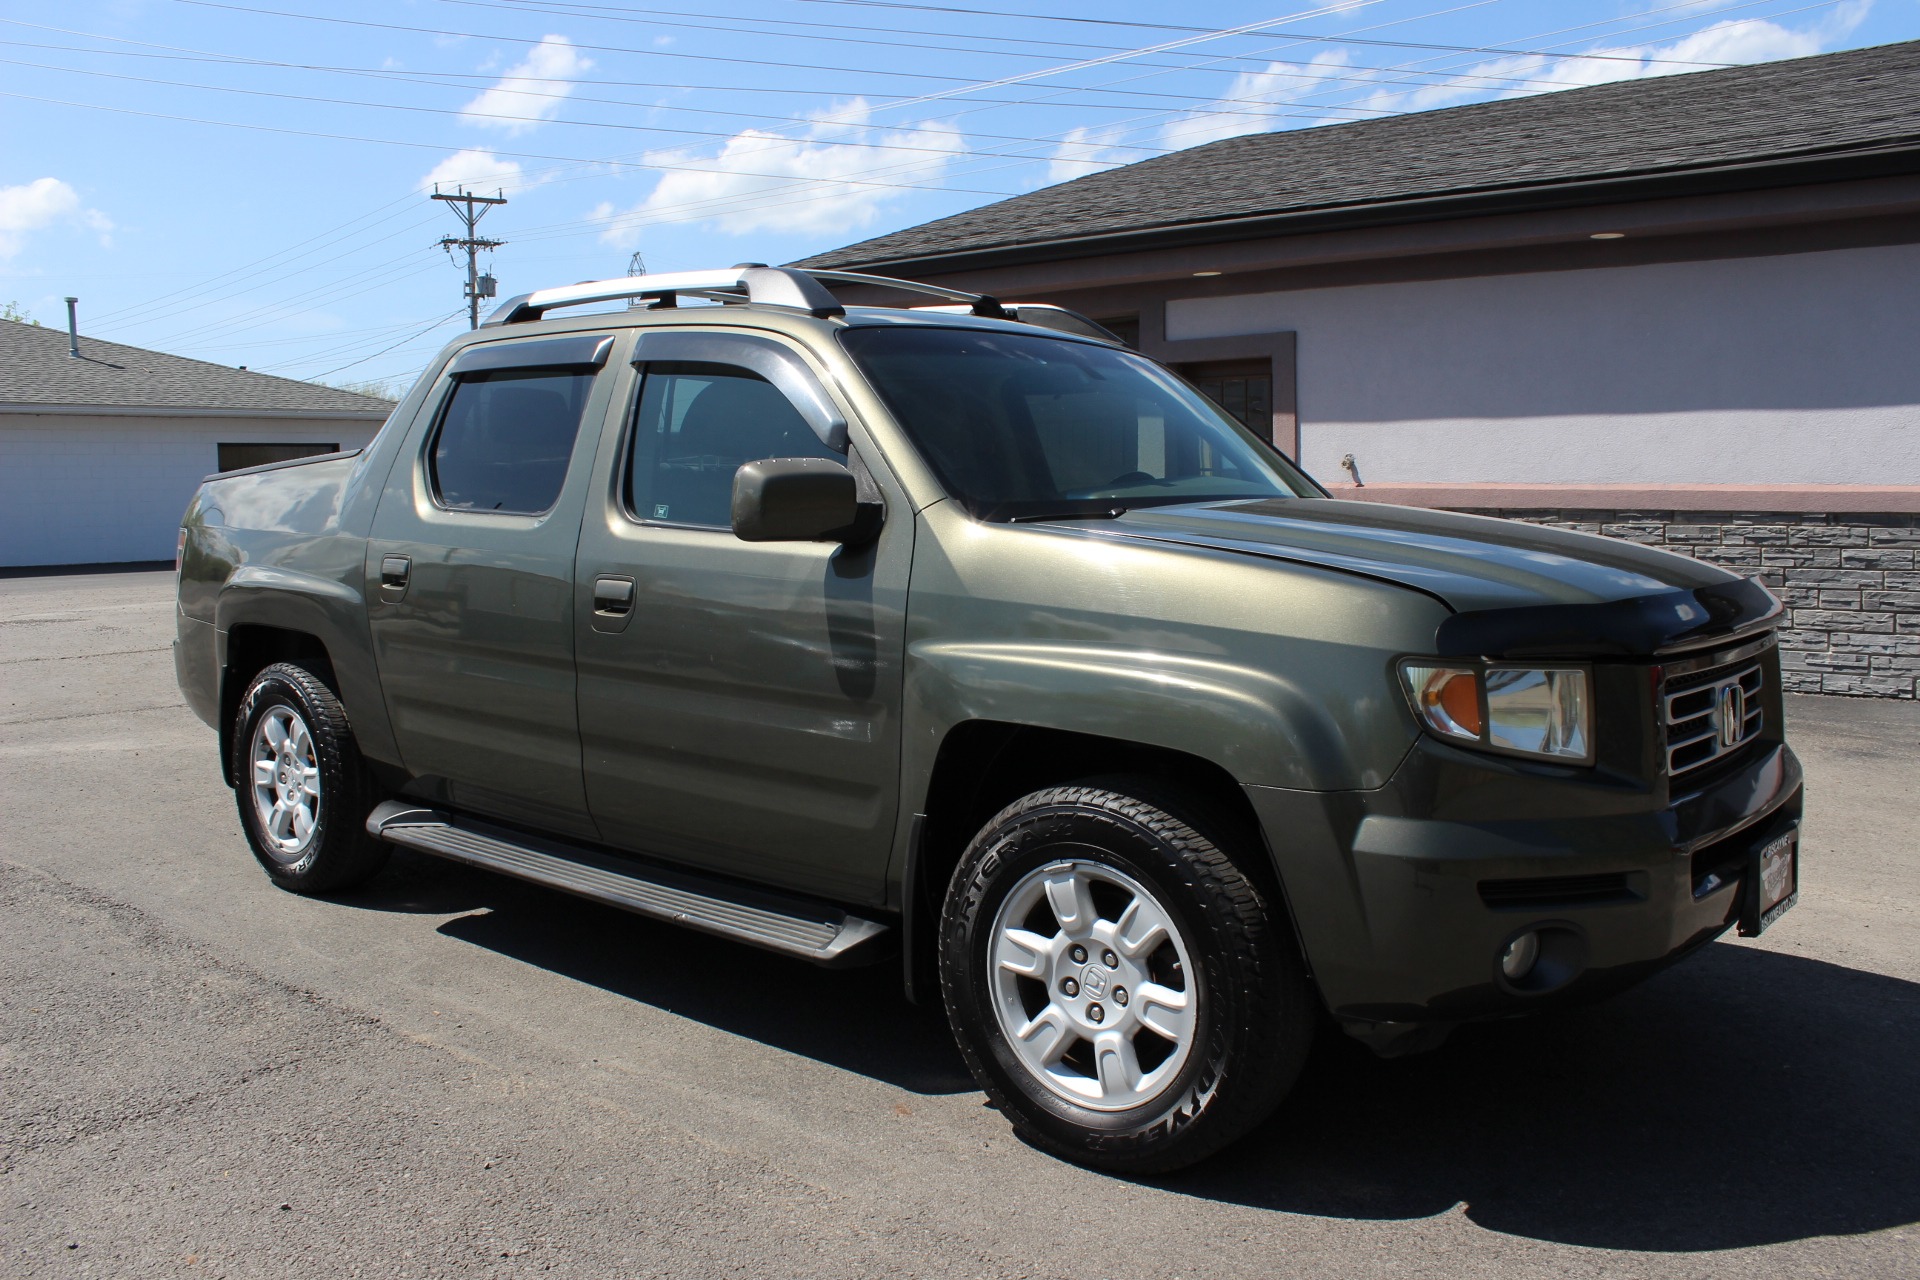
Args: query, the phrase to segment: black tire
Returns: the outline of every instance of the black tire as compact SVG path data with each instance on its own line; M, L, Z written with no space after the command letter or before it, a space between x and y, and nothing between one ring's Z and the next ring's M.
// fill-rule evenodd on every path
M1318 1008L1286 918L1201 825L1219 831L1240 858L1259 857L1257 842L1225 823L1205 823L1202 807L1146 779L1096 779L1032 793L997 814L967 847L951 883L940 923L940 970L946 1009L967 1064L987 1094L1027 1141L1064 1159L1132 1176L1166 1172L1198 1162L1256 1127L1290 1090L1310 1048ZM1016 987L1030 1017L1037 999L1073 1006L1053 988L1082 999L1104 975L1071 984L1049 976L1044 994L1033 989L1040 979L1021 977L998 989L991 953L996 916L1004 902L1016 912L1038 882L1076 868L1098 892L1103 867L1147 890L1182 935L1193 971L1171 970L1198 999L1185 1059L1156 1095L1136 1106L1127 1090L1114 1094L1124 1109L1090 1109L1062 1096L1013 1048L999 1013ZM1050 905L1028 928L1059 927L1055 947L1070 934ZM1088 1010L1082 1000L1079 1017L1114 1020L1125 1013ZM1071 1052L1098 1052L1083 1038ZM1069 1053L1055 1071L1072 1070ZM1135 1015L1144 1015L1144 998L1135 1001ZM1128 1052L1135 1067L1148 1060Z
M345 710L333 692L314 674L295 664L277 663L257 674L240 701L236 716L230 764L241 823L256 858L276 885L299 894L316 895L349 888L375 875L385 863L391 847L365 833L365 820L381 796L354 740ZM297 717L311 743L311 767L317 771L319 793L311 805L312 822L298 848L289 849L272 834L256 800L253 754L256 734L270 714L282 725L288 712Z

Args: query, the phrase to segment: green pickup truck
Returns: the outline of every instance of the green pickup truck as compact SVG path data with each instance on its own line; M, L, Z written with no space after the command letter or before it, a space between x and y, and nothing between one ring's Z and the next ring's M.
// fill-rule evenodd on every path
M399 844L829 966L895 959L914 999L940 1001L977 1080L1025 1138L1068 1159L1133 1174L1196 1162L1256 1126L1288 1092L1317 1029L1336 1025L1386 1055L1430 1048L1454 1025L1592 998L1638 979L1734 927L1755 934L1795 902L1802 773L1784 739L1774 597L1762 586L1689 559L1597 537L1484 518L1337 500L1177 376L1071 312L842 273L748 266L587 284L523 295L445 348L366 450L210 476L189 505L181 533L176 666L187 700L213 729L253 853L278 886L320 894L364 882ZM843 306L848 287L897 289L933 306Z

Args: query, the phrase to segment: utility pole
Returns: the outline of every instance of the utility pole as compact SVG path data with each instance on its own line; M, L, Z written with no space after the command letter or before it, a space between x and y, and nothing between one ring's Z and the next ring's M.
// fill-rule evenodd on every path
M479 274L477 266L477 254L483 250L490 251L504 245L506 241L480 238L476 234L477 224L493 206L508 203L503 193L488 197L471 194L462 187L455 193L440 193L437 183L432 200L446 202L463 222L467 234L463 237L445 237L438 243L451 254L456 248L465 250L467 277L465 292L469 310L470 328L478 329L479 299L496 297L496 282L490 274Z

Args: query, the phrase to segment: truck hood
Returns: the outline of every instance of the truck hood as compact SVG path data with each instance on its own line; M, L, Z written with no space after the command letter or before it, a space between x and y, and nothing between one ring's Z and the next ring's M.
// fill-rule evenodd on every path
M1548 654L1655 654L1759 630L1776 619L1781 606L1763 586L1693 559L1628 543L1546 526L1441 511L1332 499L1292 499L1145 508L1082 527L1097 535L1205 548L1296 563L1383 580L1437 598L1456 614L1440 628L1439 653L1508 656Z

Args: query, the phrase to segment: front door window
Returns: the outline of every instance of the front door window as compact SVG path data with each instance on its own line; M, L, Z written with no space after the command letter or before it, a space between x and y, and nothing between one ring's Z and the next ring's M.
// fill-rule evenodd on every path
M840 458L822 442L791 402L771 383L744 368L721 364L651 363L646 368L630 456L627 491L630 512L641 520L719 528L730 528L732 477L743 463L771 458L810 457Z

